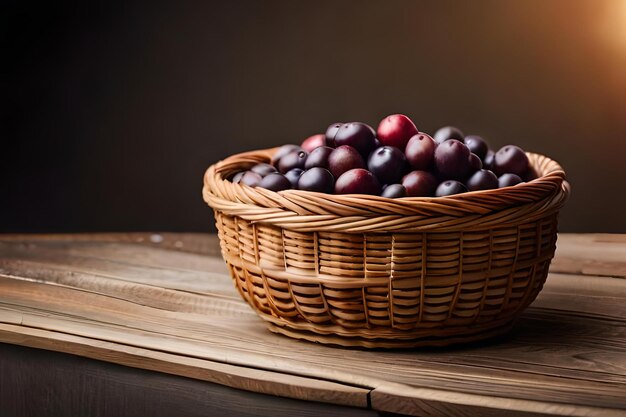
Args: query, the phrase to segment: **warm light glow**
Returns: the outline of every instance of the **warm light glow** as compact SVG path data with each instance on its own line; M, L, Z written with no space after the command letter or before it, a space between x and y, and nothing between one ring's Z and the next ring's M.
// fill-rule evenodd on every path
M614 0L606 4L605 11L605 16L604 20L600 26L600 31L603 38L607 41L623 50L626 54L626 0Z

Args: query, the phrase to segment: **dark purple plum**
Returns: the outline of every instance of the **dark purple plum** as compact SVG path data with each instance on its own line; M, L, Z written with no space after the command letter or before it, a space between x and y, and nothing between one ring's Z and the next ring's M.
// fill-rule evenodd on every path
M483 159L483 167L486 169L492 170L495 156L495 154L493 150L489 149Z
M297 168L303 169L308 155L305 151L301 150L300 151L292 152L285 155L278 161L279 172L283 174L292 169Z
M383 146L371 152L368 162L368 170L373 173L382 184L390 184L398 182L402 176L406 165L406 158L401 150L392 146Z
M335 182L335 194L360 194L379 195L381 192L381 187L379 182L375 176L368 170L360 168L352 169L342 174Z
M436 169L441 179L445 180L448 179L462 180L470 173L471 169L469 159L470 155L470 151L464 144L457 140L451 139L439 144L436 149L434 155L434 161Z
M281 158L289 153L297 151L301 151L303 149L299 146L294 144L287 144L282 146L276 151L272 157L271 161L272 165L273 165L277 166L278 162Z
M291 182L292 188L297 188L299 177L303 174L304 170L299 168L295 168L290 170L284 174L286 178Z
M374 141L375 144L374 149L376 149L382 146L382 145L379 139L377 138L375 138Z
M482 160L484 159L487 152L489 148L487 143L482 137L475 135L469 135L464 138L464 144L469 148L471 152L475 154Z
M258 187L264 188L273 191L280 191L292 188L291 187L291 182L283 174L277 173L270 173L262 179L258 185Z
M529 161L527 156L522 149L514 145L506 145L496 152L493 165L493 170L495 174L500 176L506 173L513 173L520 177L525 175L529 167Z
M335 178L339 178L343 173L352 169L361 168L365 168L365 164L359 152L351 146L344 145L335 148L328 158L328 164L330 172L334 175Z
M525 175L521 178L524 182L528 182L538 178L538 174L534 167L533 168L530 164L529 167L529 168Z
M437 143L428 135L423 133L419 133L410 138L405 149L406 158L413 169L420 170L427 170L431 167L433 162L435 149L437 148Z
M516 185L523 182L523 180L517 175L513 173L505 173L498 178L498 188L502 188Z
M426 171L415 170L405 175L402 180L402 185L404 186L409 197L424 197L433 196L437 185L437 180L434 175Z
M459 129L455 127L451 126L446 126L441 128L436 131L433 137L435 141L439 144L449 140L454 139L463 142L464 138L463 132Z
M381 195L382 197L391 198L399 198L406 197L407 195L407 191L405 187L403 185L399 184L390 184L384 188Z
M483 165L481 160L476 154L472 153L470 153L469 160L470 172L474 172L479 170L482 169Z
M460 182L453 180L449 180L441 183L437 188L435 194L438 197L450 196L451 195L463 193L469 190Z
M231 182L236 184L240 182L245 172L246 171L242 171L235 173L231 179Z
M305 165L305 169L310 169L314 167L320 167L328 169L329 165L328 158L334 150L333 148L326 146L320 146L312 151L307 158Z
M375 143L375 132L369 125L359 122L350 122L342 125L337 132L334 139L335 144L337 147L345 145L351 146L356 149L359 153L365 157L374 149Z
M272 165L265 163L259 163L252 167L250 170L257 173L263 177L271 173L273 173L277 172L277 169Z
M494 189L499 187L499 182L497 176L493 172L489 170L482 169L477 171L467 180L466 185L469 191L476 191L481 190Z
M241 178L240 183L251 187L256 187L260 183L263 178L261 175L252 171L246 171Z
M338 122L330 125L327 129L325 134L326 140L326 146L335 147L335 137L339 129L343 124L342 122Z
M325 193L332 193L334 189L335 181L334 177L327 169L319 167L313 167L303 173L300 177L298 184L298 189L306 191L311 191Z

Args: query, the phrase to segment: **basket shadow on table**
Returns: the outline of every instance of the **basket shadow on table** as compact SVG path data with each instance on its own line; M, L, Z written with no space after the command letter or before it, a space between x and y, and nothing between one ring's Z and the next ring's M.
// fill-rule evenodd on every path
M507 333L486 339L444 346L429 346L410 348L380 348L350 347L334 345L328 345L334 348L349 350L364 351L405 353L409 352L431 354L435 353L446 354L453 354L474 351L490 351L516 349L531 351L551 350L579 346L582 336L592 334L598 338L609 338L608 333L610 329L605 326L599 326L595 318L578 315L573 315L568 311L539 307L529 307L516 321L512 329Z

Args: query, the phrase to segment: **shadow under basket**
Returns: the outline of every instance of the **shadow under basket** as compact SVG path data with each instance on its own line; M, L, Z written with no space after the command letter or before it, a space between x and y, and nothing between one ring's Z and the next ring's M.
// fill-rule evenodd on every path
M222 254L240 294L267 324L272 331L296 338L335 345L380 348L439 346L485 339L508 331L522 311L535 299L544 284L556 245L558 212L569 195L569 187L560 164L544 156L528 153L529 161L539 178L513 187L467 193L448 197L391 199L364 195L334 195L293 190L277 192L231 183L228 179L235 173L260 162L269 162L276 148L234 155L209 167L204 178L203 198L214 210Z

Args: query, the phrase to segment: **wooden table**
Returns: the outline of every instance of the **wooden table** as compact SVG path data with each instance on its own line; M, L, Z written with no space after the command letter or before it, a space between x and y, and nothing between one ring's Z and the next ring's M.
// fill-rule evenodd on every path
M560 235L557 254L544 290L507 337L463 347L389 351L336 348L291 339L271 333L240 298L226 272L215 236L198 234L104 234L96 235L0 235L0 367L0 415L80 415L111 415L120 414L135 415L211 415L384 415L392 413L420 416L524 415L626 416L626 235Z

